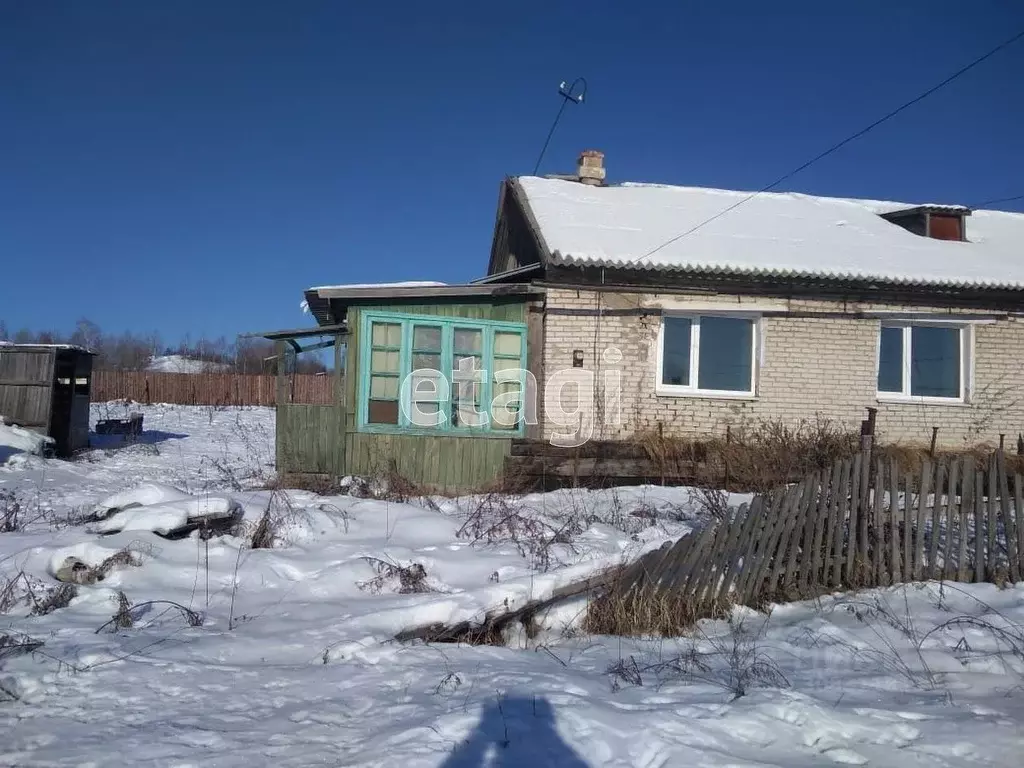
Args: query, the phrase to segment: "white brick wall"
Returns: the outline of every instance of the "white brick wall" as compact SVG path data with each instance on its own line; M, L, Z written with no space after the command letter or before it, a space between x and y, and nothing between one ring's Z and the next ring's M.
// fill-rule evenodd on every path
M1024 322L1010 320L974 325L974 388L968 404L880 403L876 396L876 361L879 320L854 317L853 313L872 310L945 311L942 307L899 307L813 300L765 300L754 298L632 294L551 288L547 295L543 357L545 376L571 367L573 350L584 351L584 370L595 374L597 397L585 390L581 399L568 389L563 390L563 408L581 412L566 425L557 425L547 413L542 424L546 439L557 433L606 438L622 437L662 425L668 434L697 436L724 432L727 425L737 426L765 418L781 418L794 424L821 416L857 427L869 406L878 407L877 430L881 440L923 444L930 440L933 426L939 427L938 443L951 446L996 441L1003 432L1012 445L1024 425ZM614 315L615 309L659 308L698 309L709 307L833 314L829 317L763 317L763 344L756 397L748 399L719 399L704 397L668 397L655 395L658 316ZM604 402L602 384L610 372L621 379L621 425L606 424L601 409L615 410L616 404ZM572 316L550 311L559 309L598 310L612 314ZM622 352L620 362L599 361L603 351L613 346ZM837 311L849 316L835 318Z

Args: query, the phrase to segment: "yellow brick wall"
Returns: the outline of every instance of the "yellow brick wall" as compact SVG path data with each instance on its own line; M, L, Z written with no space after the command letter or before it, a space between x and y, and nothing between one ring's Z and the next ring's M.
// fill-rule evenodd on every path
M853 313L866 311L945 312L944 307L906 307L813 300L783 300L731 297L631 294L570 289L549 289L546 301L544 359L545 378L566 368L572 376L572 351L584 351L584 370L593 373L594 391L565 388L561 398L564 408L581 412L562 426L542 411L544 437L562 434L564 439L623 437L662 425L667 434L695 436L724 433L728 424L736 428L765 419L781 418L794 425L823 416L856 429L869 406L878 407L877 428L879 438L888 442L927 443L937 425L939 444L951 446L996 441L1002 432L1012 444L1024 425L1024 322L1012 319L974 325L973 389L968 404L883 403L876 397L876 362L879 320L858 318ZM639 308L691 310L733 308L738 310L816 313L831 313L832 317L763 317L756 397L743 399L656 396L658 315L615 314L616 310L630 312ZM614 377L619 377L621 393L618 404L603 395L614 388ZM608 424L603 411L621 411L620 425ZM558 310L594 311L600 308L602 316L558 314ZM601 358L610 347L620 351L621 360Z

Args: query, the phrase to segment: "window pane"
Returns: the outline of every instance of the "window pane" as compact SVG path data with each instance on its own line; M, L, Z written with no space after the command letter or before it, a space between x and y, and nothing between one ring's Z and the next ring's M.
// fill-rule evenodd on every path
M926 326L914 326L911 330L911 395L955 398L960 396L960 329Z
M411 399L417 401L436 401L440 399L444 393L443 386L440 375L436 373L432 374L429 373L424 375L413 375L411 378Z
M513 406L507 407L498 407L493 410L490 427L497 430L511 430L516 428L519 418L519 411L517 407Z
M372 332L372 346L382 346L399 347L401 343L401 325L394 323L373 323Z
M399 381L398 377L381 376L372 376L370 383L370 397L376 399L397 399L399 388Z
M440 366L441 358L440 354L416 353L412 357L412 370L425 369L440 370Z
M520 390L520 383L515 381L509 382L495 382L492 389L492 393L494 397L510 393L518 393Z
M452 390L454 399L459 401L472 402L479 402L480 395L482 392L482 387L477 381L455 381Z
M511 370L516 370L520 368L520 360L508 358L504 359L498 358L493 361L493 372L496 373L500 371Z
M397 424L399 409L397 400L376 400L370 399L368 406L368 423L377 424Z
M436 402L419 401L411 404L409 411L409 420L412 425L420 427L438 427L442 426L442 421L440 417L440 405Z
M380 373L384 372L399 373L399 366L400 356L398 351L373 350L371 354L371 371L375 373Z
M456 353L471 353L480 354L482 350L482 334L481 330L456 328L454 331L454 348Z
M904 333L901 327L886 327L882 326L880 333L879 363L877 388L879 392L894 392L899 393L903 391L903 343Z
M698 354L698 389L746 392L752 390L752 359L753 321L748 319L710 316L700 318L700 348Z
M414 326L413 335L413 348L419 350L440 350L441 346L441 330L439 327L427 326Z
M501 332L494 333L494 354L496 355L520 357L521 352L521 335L517 333Z
M691 320L687 318L665 317L663 321L663 359L662 384L689 386L689 373L691 338Z

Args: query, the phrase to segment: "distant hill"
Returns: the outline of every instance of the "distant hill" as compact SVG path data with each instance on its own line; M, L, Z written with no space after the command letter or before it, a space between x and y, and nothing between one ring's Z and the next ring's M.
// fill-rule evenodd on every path
M217 363L186 357L182 355L173 354L153 357L147 365L146 370L155 372L174 373L206 373L229 372L232 368L229 364Z

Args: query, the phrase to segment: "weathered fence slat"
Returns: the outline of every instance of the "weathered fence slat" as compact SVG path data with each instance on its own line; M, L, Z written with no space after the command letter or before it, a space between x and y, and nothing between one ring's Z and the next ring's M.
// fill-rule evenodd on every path
M887 549L885 536L886 528L890 528L890 538L895 536L894 530L899 501L898 494L898 473L895 460L889 462L888 473L888 489L889 505L887 514L883 504L876 504L876 515L875 519L876 533L874 539L878 550L874 559L875 568L874 583L878 585L884 584L887 573L891 573L895 566L893 562L887 562L888 555L894 554ZM880 459L878 463L878 486L875 493L881 496L886 486L882 473L884 462ZM888 517L889 526L885 524Z
M970 500L973 496L973 476L970 464L960 459L954 459L951 467L947 495L946 546L943 571L946 579L953 580L959 577L961 581L966 581L967 575L966 544L966 516ZM954 522L957 518L960 522L956 527L959 534L959 557L954 560ZM962 492L958 491L958 476Z
M1000 503L1000 510L1003 526L1008 564L1008 572L1011 582L1016 583L1021 580L1021 564L1019 551L1017 545L1017 536L1015 515L1017 510L1011 509L1009 486L1004 452L1000 451L997 455L997 469L1000 485L999 491Z
M829 516L829 507L836 483L837 472L840 466L838 462L828 471L823 471L821 475L822 483L820 490L816 512L814 516L811 545L811 558L803 572L803 577L801 583L801 589L806 595L810 587L817 587L827 582L827 574L824 563L828 562L827 557L823 557L822 549L827 520Z
M944 517L944 509L949 500L945 492L946 485L949 481L952 468L947 469L946 464L940 463L936 467L936 474L933 507L932 511L929 547L929 562L928 577L931 581L942 577L942 572L938 565L940 534L941 522Z
M727 572L723 579L721 597L725 598L735 584L739 593L739 577L741 570L746 568L748 564L745 559L746 543L756 526L762 522L765 512L765 501L763 496L757 495L751 502L742 525L739 529L737 538L733 543Z
M931 491L931 482L934 468L926 457L922 462L921 478L918 498L916 522L916 532L914 538L914 551L913 578L918 581L922 579L924 563L925 519L927 515L927 507L929 495Z
M820 472L813 472L804 482L804 492L794 520L791 536L788 544L788 554L785 558L786 562L786 567L781 583L781 588L785 590L792 589L797 583L797 571L798 563L804 560L809 554L809 547L806 543L806 536L807 522L816 506L819 489ZM786 549L780 552L785 555Z
M854 468L854 462L848 459L843 462L838 496L833 515L832 566L832 586L838 588L842 583L842 568L844 561L844 554L842 544L844 537L844 529L848 529L848 544L853 545L853 528L848 526L846 517L850 514L849 491Z
M742 504L727 520L727 532L714 564L715 572L715 581L707 587L705 600L712 602L725 595L728 590L728 582L733 563L738 549L741 532L746 526L747 519L750 515L750 505Z
M748 593L752 599L760 598L766 590L766 581L769 575L778 541L786 524L793 503L799 494L799 485L794 485L787 488L778 506L774 511L770 530L765 530L765 539L757 554L756 568L751 575L752 580L748 587Z
M983 578L989 579L994 572L997 562L996 540L998 491L998 479L995 452L990 458L988 472L988 491L987 510L986 533L987 551Z
M847 584L852 584L855 579L855 570L858 553L858 539L861 539L860 546L866 548L866 526L864 530L864 537L858 536L858 516L866 523L866 509L861 508L860 495L862 465L870 462L868 457L859 453L854 458L851 476L851 489L848 519L848 534L845 576ZM865 551L861 556L867 556Z
M1024 578L1024 476L1019 473L1015 473L1014 478L1014 509L1015 523L1017 531L1017 550L1020 563L1021 574Z
M718 526L710 521L704 528L688 553L665 578L664 583L665 588L672 589L685 593L701 559L702 555L713 540L717 532Z
M770 595L774 595L780 590L788 565L788 556L790 544L793 534L799 523L801 511L804 507L806 498L810 495L810 478L806 478L797 485L798 491L798 496L787 517L785 526L779 539L771 573L768 591Z
M975 467L975 492L972 507L974 520L975 552L974 575L975 582L981 582L984 578L984 542L983 521L985 520L984 473L978 471Z
M719 520L715 526L715 533L704 554L703 561L698 567L694 568L693 577L690 584L690 589L695 604L699 605L703 602L705 592L712 591L720 576L717 566L718 561L729 537L731 530L728 520Z
M913 539L914 508L913 501L913 477L908 473L904 478L904 484L902 526L896 526L902 539L901 568L894 580L899 582L912 579L914 546Z

